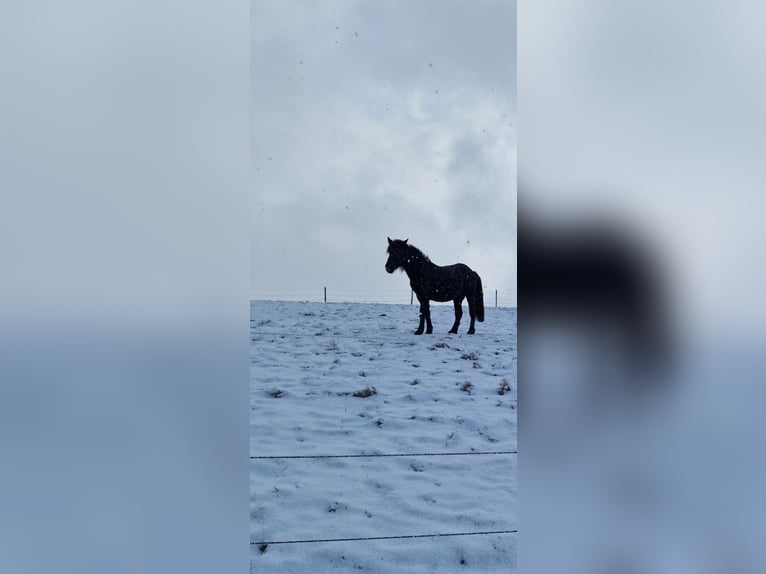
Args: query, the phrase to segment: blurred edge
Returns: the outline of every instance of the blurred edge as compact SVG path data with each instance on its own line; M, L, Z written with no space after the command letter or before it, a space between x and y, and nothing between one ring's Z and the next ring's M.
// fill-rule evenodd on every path
M519 4L519 236L520 438L524 455L520 470L520 572L672 573L763 572L766 565L758 533L765 531L762 487L766 474L763 452L763 331L766 315L761 299L766 283L763 263L765 198L763 165L766 82L760 70L766 46L758 24L766 12L762 4L739 0L729 4L678 1L638 3L591 0L545 1Z
M3 2L0 6L0 333L0 571L10 573L241 572L248 570L248 344L249 4L172 2L42 2Z

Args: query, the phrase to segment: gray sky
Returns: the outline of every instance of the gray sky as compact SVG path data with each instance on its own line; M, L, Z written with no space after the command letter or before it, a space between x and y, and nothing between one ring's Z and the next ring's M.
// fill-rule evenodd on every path
M516 1L321 2L284 0L254 0L252 4L251 95L252 181L251 296L258 298L317 298L325 285L330 299L408 302L409 296L407 277L384 271L386 237L407 238L439 264L467 263L481 275L487 294L498 288L500 304L516 305Z

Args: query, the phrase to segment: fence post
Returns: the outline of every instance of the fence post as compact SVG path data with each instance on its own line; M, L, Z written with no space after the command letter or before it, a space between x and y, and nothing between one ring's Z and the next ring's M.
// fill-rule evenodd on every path
M410 303L412 306L413 302L413 296L414 292L411 288L411 299Z
M497 308L497 290L495 290L495 308Z
M327 289L325 285L324 290L324 303L328 302L327 301Z

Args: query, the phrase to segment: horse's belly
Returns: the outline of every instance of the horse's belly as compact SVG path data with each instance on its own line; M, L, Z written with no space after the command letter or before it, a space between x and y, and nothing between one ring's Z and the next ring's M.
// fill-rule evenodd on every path
M451 293L443 292L432 292L430 298L432 300L439 302L444 302L449 301L453 299L453 295Z

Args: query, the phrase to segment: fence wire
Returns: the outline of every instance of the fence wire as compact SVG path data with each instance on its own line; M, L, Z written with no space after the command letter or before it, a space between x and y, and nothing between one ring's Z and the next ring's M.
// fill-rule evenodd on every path
M321 287L317 289L307 288L250 288L250 300L286 301L293 302L323 302L346 303L389 304L418 304L417 298L410 292L394 289L388 290L338 289ZM516 307L513 295L505 290L484 289L484 307ZM432 302L432 305L452 305L452 302L442 303Z
M424 538L449 537L462 536L489 535L514 534L518 533L517 529L511 529L507 530L485 531L453 533L441 533L410 535L401 535L370 537L342 538L318 539L300 540L270 541L250 542L251 545L261 546L263 552L266 546L282 544L317 543L336 542L348 542L365 541Z
M327 291L326 300L322 290L291 289L251 289L251 301L322 302L333 303L410 304L410 294L399 296L400 291L387 291L385 296L364 299L358 295L373 295L369 292L344 290L336 292ZM262 554L271 545L397 540L449 537L517 534L517 529L448 533L438 533L360 537L290 540L251 541L249 545L259 547ZM250 455L250 460L312 459L366 458L425 457L454 456L499 456L518 455L518 450L505 451L436 453L386 453L352 454L278 455ZM261 332L254 324L255 320L251 318L251 341L255 341L254 337L274 336L307 337L326 337L342 339L359 339L360 334L307 333L272 331ZM486 307L516 308L516 304L505 304L505 298L500 298L500 290L496 299L495 290L489 291L485 289L484 302ZM513 334L509 333L484 333L488 337L506 337ZM417 300L413 298L413 304L417 306ZM290 292L285 296L281 294L285 291ZM450 301L444 305L453 305Z
M466 532L454 533L437 533L406 535L398 535L363 537L312 539L261 541L250 542L250 546L258 546L263 554L269 545L321 543L375 541L467 536L517 534L517 529L503 530ZM511 455L518 454L517 449L512 451L468 452L444 453L385 453L363 454L325 455L276 455L250 456L250 460L261 459L326 459L349 458L406 457L441 456L497 455Z
M441 453L400 453L370 454L353 454L331 455L324 454L314 455L274 455L250 456L250 460L257 459L322 459L345 458L365 458L388 457L415 457L438 456L457 456L480 455L511 455L518 454L517 450L509 451L476 452L474 451L467 452Z

